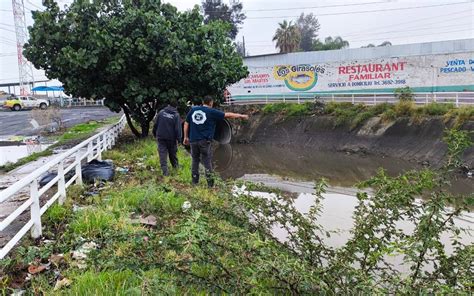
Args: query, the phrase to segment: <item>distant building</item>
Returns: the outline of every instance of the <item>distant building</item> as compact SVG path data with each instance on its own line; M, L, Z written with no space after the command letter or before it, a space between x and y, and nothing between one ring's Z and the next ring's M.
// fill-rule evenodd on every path
M257 99L265 96L298 95L302 97L313 97L318 94L337 93L362 93L383 92L392 93L397 88L409 86L415 92L451 92L474 91L474 39L388 46L384 47L363 48L310 52L301 52L285 54L275 54L247 57L243 60L250 72L248 77L228 88L234 99Z

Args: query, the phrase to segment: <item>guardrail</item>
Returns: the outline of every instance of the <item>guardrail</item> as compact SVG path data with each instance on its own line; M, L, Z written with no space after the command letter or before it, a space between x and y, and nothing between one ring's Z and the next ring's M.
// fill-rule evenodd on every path
M263 104L283 102L294 103L302 103L310 101L337 102L349 102L355 104L363 104L372 105L384 103L395 103L399 101L398 95L388 93L330 93L308 94L303 93L295 94L290 93L286 94L260 94L245 96L231 96L226 103L235 105L256 104ZM415 104L428 104L433 102L440 103L451 103L457 107L467 105L474 105L474 92L444 92L420 93L413 93L413 99Z
M29 209L31 218L8 242L0 251L0 259L4 258L8 253L25 234L31 229L31 236L36 239L42 235L42 230L41 217L52 204L57 200L60 204L64 203L66 196L66 190L72 183L82 184L82 174L81 170L82 162L86 158L88 162L94 159L101 160L102 152L108 150L115 144L115 140L126 125L125 116L124 114L119 121L109 128L93 136L60 155L7 188L0 192L0 204L10 199L26 187L29 186L29 198L20 205L0 223L0 231L4 230L23 213ZM44 173L56 167L58 175L40 189L38 180ZM52 187L57 184L57 192L42 206L40 206L40 198ZM68 180L66 180L66 174L74 169L74 175ZM71 160L72 157L73 162L67 165L67 160Z

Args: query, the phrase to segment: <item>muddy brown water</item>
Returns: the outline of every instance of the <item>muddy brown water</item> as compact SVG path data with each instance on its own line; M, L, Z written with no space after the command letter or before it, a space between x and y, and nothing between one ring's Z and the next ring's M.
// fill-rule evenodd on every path
M355 154L350 154L334 151L318 151L305 148L291 148L272 145L240 144L218 145L214 152L214 161L215 169L223 179L232 178L236 179L248 174L266 174L306 181L315 181L325 177L331 186L350 188L359 182L367 180L373 176L382 168L390 175L394 176L412 169L421 169L422 165L395 158ZM472 194L474 190L474 178L460 177L452 181L452 187L450 191L457 194Z
M422 168L422 165L394 158L363 155L349 154L338 152L325 152L294 148L247 144L218 145L214 152L214 160L215 170L224 178L243 179L297 194L295 201L296 208L303 213L307 212L314 201L314 182L325 177L330 185L324 197L322 214L318 222L327 230L338 231L327 242L330 246L341 247L349 238L353 222L352 215L357 204L355 184L368 179L373 176L382 168L392 177L409 170ZM462 237L462 242L469 245L474 243L473 231L474 227L474 212L464 212L461 217L455 221L456 225L471 232ZM451 191L460 194L472 194L474 190L474 179L460 177L457 181L453 179ZM281 240L285 240L287 235L283 229L276 227L273 230L274 235ZM445 233L441 236L447 251L451 252L453 248L450 243L449 234ZM402 220L399 226L408 232L413 231L413 225ZM252 192L251 194L267 199L271 194L263 192ZM402 270L406 269L401 263L401 258L395 258L393 262Z

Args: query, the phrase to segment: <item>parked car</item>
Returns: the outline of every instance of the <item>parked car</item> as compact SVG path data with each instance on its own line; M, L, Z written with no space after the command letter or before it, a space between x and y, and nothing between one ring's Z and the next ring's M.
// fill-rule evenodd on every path
M49 106L49 102L48 101L43 99L39 99L29 96L21 96L19 97L11 98L6 100L3 106L3 108L5 108L10 109L14 111L18 111L24 109L31 109L36 108L45 109Z

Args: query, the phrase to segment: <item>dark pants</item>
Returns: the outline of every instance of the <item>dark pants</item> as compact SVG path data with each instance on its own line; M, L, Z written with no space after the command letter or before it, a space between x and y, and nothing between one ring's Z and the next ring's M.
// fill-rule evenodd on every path
M214 184L212 168L212 161L211 140L204 140L196 142L190 144L191 148L192 164L192 184L199 184L199 165L201 161L205 168L207 181L209 187L212 187Z
M178 166L177 149L177 141L175 140L170 140L158 139L158 151L160 160L160 164L163 174L163 175L168 176L169 174L167 161L168 155L172 166L175 168Z

